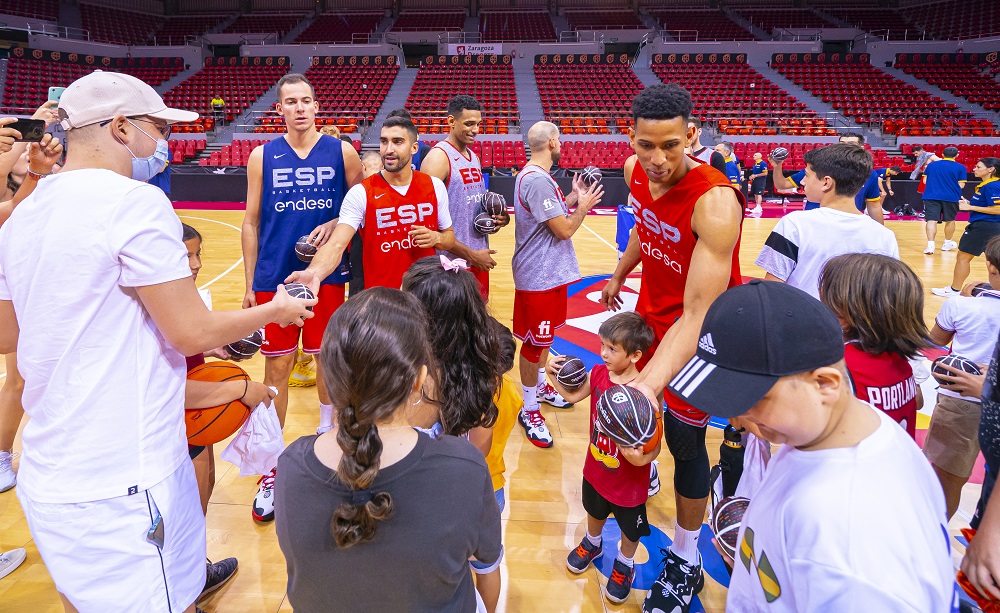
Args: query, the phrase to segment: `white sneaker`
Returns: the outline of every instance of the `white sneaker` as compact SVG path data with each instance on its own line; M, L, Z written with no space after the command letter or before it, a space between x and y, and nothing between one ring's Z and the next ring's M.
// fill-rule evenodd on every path
M258 483L259 489L254 499L252 507L252 516L254 520L262 522L269 522L274 520L274 481L276 473L276 468L273 468L268 474L262 476Z
M18 455L4 451L0 451L0 492L4 492L13 488L16 484L16 475L12 467L12 460Z
M750 213L750 217L755 218L760 218L762 215L762 207L760 206L756 206Z
M655 459L651 464L649 485L648 488L648 497L651 497L657 494L660 490L660 481L658 473L658 467L659 461Z
M521 410L518 416L518 423L522 426L529 441L537 447L544 448L548 448L552 447L554 441L537 406L532 409Z
M19 567L26 560L26 550L23 548L18 548L0 554L0 578L5 577Z
M932 240L927 243L927 246L923 252L925 254L931 255L934 254L935 250L935 244Z
M958 296L961 292L954 290L951 286L947 286L942 288L933 288L932 293L937 296L946 297Z
M568 408L573 406L573 404L564 399L555 388L547 382L537 387L537 398L539 402L543 402L557 408Z
M949 251L958 249L958 244L952 240L945 240L942 247L942 251Z

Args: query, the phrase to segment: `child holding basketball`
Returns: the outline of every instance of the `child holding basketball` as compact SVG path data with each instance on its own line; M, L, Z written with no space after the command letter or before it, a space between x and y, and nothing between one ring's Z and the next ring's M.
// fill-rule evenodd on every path
M622 533L621 549L615 561L605 594L607 599L618 604L628 599L634 574L634 557L640 537L650 535L645 505L648 495L651 463L658 456L663 438L657 435L650 443L656 446L649 448L621 448L597 428L597 403L601 393L616 384L626 385L638 376L636 364L654 342L654 332L636 312L623 312L610 317L599 328L602 364L595 365L583 385L577 390L569 390L559 382L557 376L565 357L550 358L547 365L549 379L564 398L573 403L581 401L589 395L591 399L591 439L584 467L583 490L583 504L588 514L586 534L581 542L567 557L567 566L572 573L583 573L592 561L603 554L601 533L609 515L614 514Z

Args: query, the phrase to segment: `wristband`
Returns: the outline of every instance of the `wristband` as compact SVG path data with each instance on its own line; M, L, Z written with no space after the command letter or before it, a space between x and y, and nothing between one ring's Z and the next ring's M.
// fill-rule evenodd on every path
M41 174L33 171L29 168L27 171L27 176L37 181L41 179L42 177L47 176L52 173Z

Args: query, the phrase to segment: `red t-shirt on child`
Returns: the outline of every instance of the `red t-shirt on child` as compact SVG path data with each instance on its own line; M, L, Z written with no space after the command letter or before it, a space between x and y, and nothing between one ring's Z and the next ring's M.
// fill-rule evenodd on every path
M915 438L916 404L917 387L910 364L904 357L894 353L869 354L865 352L854 342L850 342L845 345L845 362L855 384L855 393L858 398L881 410L902 426L910 436Z
M600 363L590 371L591 401L590 427L591 431L590 443L584 466L584 477L594 488L597 492L612 504L626 508L635 507L647 501L651 465L635 466L619 454L618 445L597 429L597 403L601 394L613 385L606 365Z

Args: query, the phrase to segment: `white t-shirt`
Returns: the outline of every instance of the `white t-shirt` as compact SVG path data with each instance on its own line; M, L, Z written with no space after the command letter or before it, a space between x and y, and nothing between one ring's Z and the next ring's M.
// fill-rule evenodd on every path
M954 333L951 349L952 354L967 358L979 364L989 364L1000 332L1000 297L988 292L977 297L955 296L947 299L935 319L937 326L943 330ZM982 398L961 396L956 392L939 387L937 393L979 403Z
M357 230L364 226L367 204L367 193L363 184L359 184L352 187L346 194L342 203L338 223L344 223ZM452 223L449 208L448 189L438 177L431 176L437 202L438 230L442 231L452 227ZM401 186L389 185L401 195L405 195L409 187L409 184Z
M163 480L188 459L184 419L185 358L160 335L133 288L191 277L181 224L164 193L156 187L132 180L107 170L88 169L64 172L42 180L33 194L22 203L0 230L0 299L12 300L19 324L18 367L26 382L22 402L31 419L25 427L18 483L21 492L37 503L69 503L106 499L140 492Z
M804 452L785 444L769 462L762 484L753 497L742 522L736 558L725 610L732 612L904 612L921 613L958 611L943 494L938 480L918 447L900 426L882 412L873 409L882 421L878 429L855 447Z
M894 232L861 213L848 213L833 209L822 207L808 211L795 211L782 217L769 235L756 261L767 272L791 285L819 298L819 279L823 268L828 260L837 256L850 253L873 253L899 258L898 246Z

